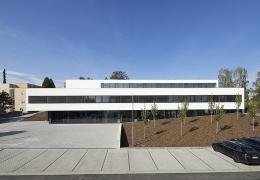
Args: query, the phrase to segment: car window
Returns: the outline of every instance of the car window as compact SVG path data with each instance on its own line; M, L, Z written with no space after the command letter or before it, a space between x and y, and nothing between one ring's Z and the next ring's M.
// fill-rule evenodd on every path
M245 152L250 153L255 153L256 151L256 150L250 147L244 146L243 149Z
M227 142L222 143L227 147L233 149L234 149L234 147L233 143L229 142L225 141Z

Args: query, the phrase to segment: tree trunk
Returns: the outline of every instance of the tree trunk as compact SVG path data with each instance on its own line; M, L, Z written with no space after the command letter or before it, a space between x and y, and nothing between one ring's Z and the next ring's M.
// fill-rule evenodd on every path
M145 136L146 126L144 124L144 142L145 140Z
M255 123L255 118L253 118L253 132L255 129L254 125Z
M237 121L238 119L238 108L237 110Z
M132 147L134 147L134 122L132 122Z
M218 132L219 122L217 121L216 131L216 135Z
M155 118L153 119L154 123L154 129L156 125L155 122Z
M181 122L181 137L183 133L182 130L182 120Z
M211 125L212 123L212 112L210 112L211 114Z

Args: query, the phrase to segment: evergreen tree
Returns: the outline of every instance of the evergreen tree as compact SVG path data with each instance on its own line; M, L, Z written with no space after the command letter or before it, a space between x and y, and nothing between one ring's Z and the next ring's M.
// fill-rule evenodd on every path
M4 68L3 73L3 84L6 84L6 70Z
M43 88L55 88L55 85L52 79L47 77L45 77L43 82L42 85Z
M5 111L5 110L9 109L13 107L13 102L14 104L13 100L7 92L3 91L0 93L0 109Z

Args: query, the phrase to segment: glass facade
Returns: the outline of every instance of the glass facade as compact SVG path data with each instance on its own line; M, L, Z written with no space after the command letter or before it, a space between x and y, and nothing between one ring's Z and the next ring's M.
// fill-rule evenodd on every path
M216 83L101 83L101 88L216 88Z
M190 95L186 96L178 95L159 95L157 96L29 96L29 103L32 104L36 104L67 103L133 103L146 103L178 103L182 102L186 100L191 103L204 102L208 102L209 99L209 95ZM235 102L235 95L214 95L213 97L216 102Z
M48 119L50 123L113 123L128 122L132 122L132 111L49 111L48 114ZM161 110L160 109L159 114L157 119L172 118L176 118L177 116L177 110ZM187 114L187 116L199 116L203 115L208 114L207 110L189 110ZM136 121L141 121L141 111L133 111L133 120ZM233 112L236 110L224 110L227 112ZM152 120L151 113L149 119Z
M50 111L49 113L48 111L49 121L52 123L112 123L127 122L131 122L132 120L132 111ZM173 118L177 116L176 112L177 111L173 110L172 111L168 110L169 111L160 111L158 116L159 120L161 118ZM141 111L133 111L133 119L140 120L141 120ZM152 119L152 116L148 118Z

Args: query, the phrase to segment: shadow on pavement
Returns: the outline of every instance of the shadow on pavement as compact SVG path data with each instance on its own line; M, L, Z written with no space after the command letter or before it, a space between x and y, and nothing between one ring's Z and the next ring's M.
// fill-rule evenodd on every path
M26 132L27 131L9 131L5 132L0 132L0 137L8 136L13 135L14 135Z

